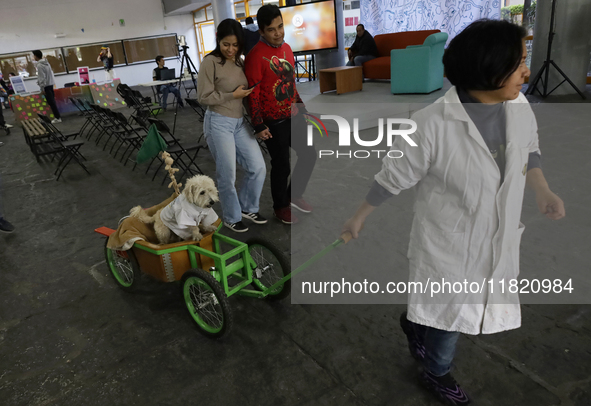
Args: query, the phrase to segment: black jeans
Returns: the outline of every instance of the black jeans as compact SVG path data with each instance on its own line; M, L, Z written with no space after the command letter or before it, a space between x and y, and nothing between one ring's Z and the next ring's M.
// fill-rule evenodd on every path
M303 115L297 115L291 119L287 119L281 122L272 124L266 123L273 137L265 140L271 159L271 190L274 209L288 207L292 196L299 199L304 193L316 162L316 152L314 147L306 145L306 123ZM294 149L297 155L297 162L293 170L289 184L288 183L291 170L290 161L290 147ZM294 133L292 135L292 120Z
M47 86L44 88L44 92L47 102L51 109L53 113L55 118L60 119L61 117L55 101L55 96L53 86Z

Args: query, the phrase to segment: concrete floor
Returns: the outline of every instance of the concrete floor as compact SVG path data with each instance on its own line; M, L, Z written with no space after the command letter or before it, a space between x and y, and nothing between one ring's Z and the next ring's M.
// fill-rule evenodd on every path
M0 235L0 405L279 405L379 405L434 406L439 404L417 384L417 366L409 354L397 320L405 305L297 305L287 299L279 304L239 297L229 299L235 316L234 330L227 339L215 342L201 336L186 313L177 284L161 284L144 278L142 290L132 294L121 291L110 278L103 256L103 239L92 231L99 226L113 226L135 204L148 206L164 199L170 192L139 170L133 172L90 141L83 146L91 176L72 164L57 183L53 177L54 163L36 161L25 144L21 130L15 127L11 136L0 135L2 193L6 217L18 228L13 235ZM572 304L568 305L522 305L523 325L519 330L488 336L464 336L460 339L454 375L478 405L509 406L591 405L591 305ZM532 230L521 257L543 263L558 255L557 270L573 267L588 272L590 215L589 173L588 138L579 133L572 145L562 139L563 133L539 133L548 155L545 165L557 170L548 178L573 211L564 226L582 238L574 249L568 232L538 223L531 195L523 210ZM290 228L273 220L265 226L253 226L247 235L231 235L241 241L258 234L272 239L288 253L290 249ZM178 114L177 133L184 139L197 139L203 127L192 110L184 109ZM268 177L261 201L261 214L272 217ZM214 175L214 164L207 151L201 152L199 164L206 174ZM341 186L312 179L311 190L333 192ZM81 127L81 118L66 116L61 127L69 131ZM344 213L323 211L321 215L338 223ZM548 239L557 246L542 245L544 253L535 245ZM172 111L162 117L172 124Z

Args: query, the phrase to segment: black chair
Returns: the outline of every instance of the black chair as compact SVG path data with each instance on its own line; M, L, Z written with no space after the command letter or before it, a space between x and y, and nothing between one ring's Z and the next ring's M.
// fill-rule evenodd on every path
M168 126L161 120L150 117L147 119L149 123L155 125L160 134L168 146L167 152L171 155L181 170L178 180L179 180L188 172L192 176L196 174L190 167L194 165L199 175L204 173L199 167L195 161L200 149L204 147L196 143L189 143L181 144L177 138L171 132ZM159 170L165 164L161 159L161 164L156 170L152 179L154 180ZM148 165L148 170L154 160ZM188 159L188 162L185 162L184 158ZM189 153L194 151L193 156Z
M120 161L121 162L125 159L125 155L131 147L131 150L128 156L128 160L125 161L124 166L126 166L127 162L131 156L134 150L139 150L143 141L145 137L145 131L148 131L143 127L135 127L131 125L126 117L120 112L112 111L111 113L115 119L119 122L121 128L125 129L127 138L129 141L129 145L123 153L122 157Z
M70 162L73 160L79 164L88 174L91 174L79 158L80 157L85 159L79 151L82 145L84 145L84 141L76 140L68 140L56 127L52 125L51 120L43 114L37 113L43 126L49 134L54 142L54 148L56 153L61 154L57 167L54 173L57 177L56 180L59 180L63 172Z
M87 120L83 124L78 132L82 136L85 130L90 126L94 127L92 114L88 110L81 102L73 97L67 97L70 101L79 111L81 116Z
M188 105L200 116L202 122L205 112L205 110L197 100L195 99L186 98L185 100Z

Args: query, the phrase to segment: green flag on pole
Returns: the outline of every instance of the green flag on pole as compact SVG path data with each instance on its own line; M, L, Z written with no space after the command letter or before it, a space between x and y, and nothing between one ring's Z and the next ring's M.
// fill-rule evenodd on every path
M144 141L137 155L136 160L138 164L144 163L145 162L156 157L158 153L167 149L167 145L163 138L160 135L154 124L152 124Z

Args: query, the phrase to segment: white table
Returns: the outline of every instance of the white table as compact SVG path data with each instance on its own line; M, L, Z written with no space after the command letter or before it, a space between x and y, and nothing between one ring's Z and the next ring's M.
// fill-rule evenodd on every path
M158 100L158 86L163 85L171 84L180 82L179 81L178 77L177 79L163 80L159 80L148 82L141 84L137 85L139 86L146 87L151 87L153 91L154 96L154 100ZM181 82L190 81L192 80L191 76L185 76L180 79ZM185 85L185 91L187 91L187 87ZM193 88L189 88L189 90L193 90ZM176 103L176 99L175 97L175 101Z

